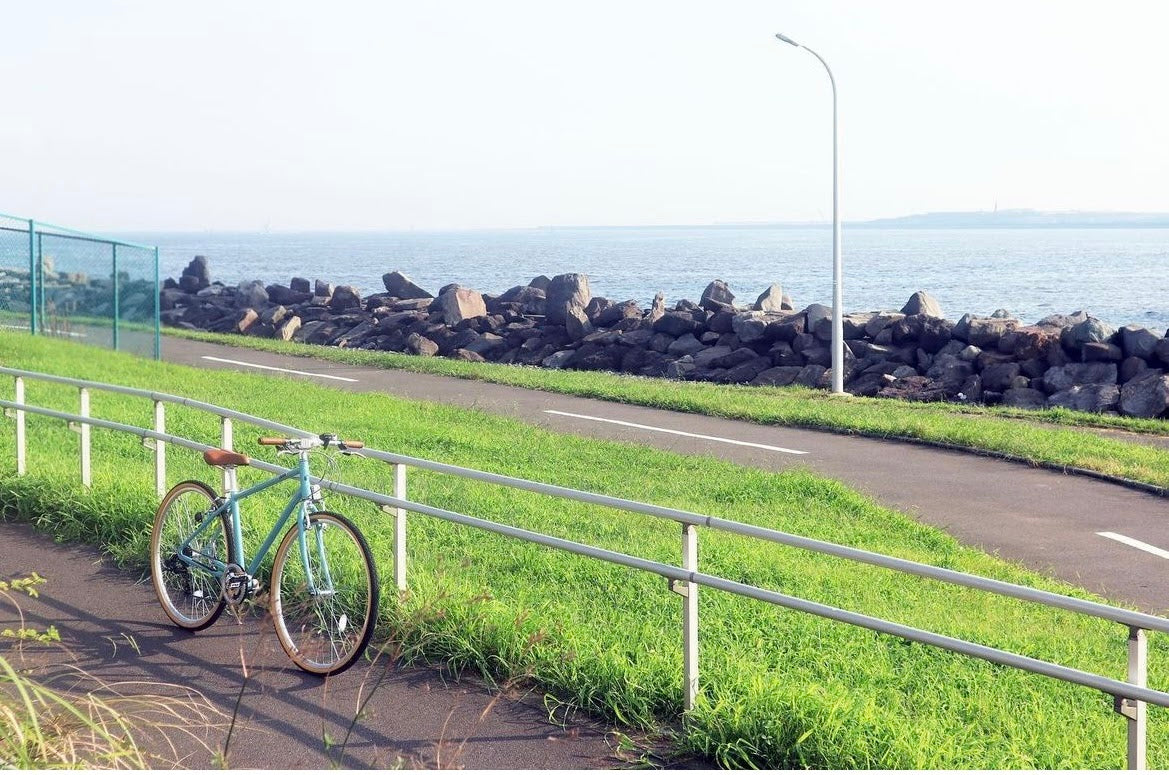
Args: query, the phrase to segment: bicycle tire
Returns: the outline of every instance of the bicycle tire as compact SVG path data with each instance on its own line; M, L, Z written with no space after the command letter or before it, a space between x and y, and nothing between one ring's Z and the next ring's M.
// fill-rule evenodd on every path
M279 642L290 659L302 670L320 676L334 675L350 667L364 652L372 635L378 609L379 589L378 574L365 538L349 519L336 513L323 511L309 515L305 538L313 582L324 588L312 591L299 550L298 531L295 525L284 536L274 556L270 588L270 609ZM327 561L321 564L322 553Z
M217 495L205 484L194 479L177 483L164 497L155 515L150 547L151 576L154 590L165 613L174 624L191 631L202 630L214 623L225 606L220 576L197 566L186 565L181 569L167 562L177 554L171 547L191 534L214 504ZM186 551L199 553L217 560L230 563L235 561L233 548L229 539L230 527L226 513L207 527L200 541L193 543Z

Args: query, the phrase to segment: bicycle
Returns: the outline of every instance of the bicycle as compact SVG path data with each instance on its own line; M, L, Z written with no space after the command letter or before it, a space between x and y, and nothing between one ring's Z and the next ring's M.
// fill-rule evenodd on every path
M219 497L204 482L189 480L178 483L165 495L156 513L151 541L151 568L154 590L168 618L178 626L195 632L213 625L227 604L236 607L261 590L256 574L282 528L296 515L274 554L269 587L269 609L280 644L290 659L305 672L327 677L347 669L363 654L372 634L378 608L379 580L369 547L361 532L345 516L324 510L320 487L311 483L308 458L311 451L335 447L342 453L365 446L360 442L340 440L330 433L316 438L259 438L259 444L278 447L277 454L297 454L299 463L288 471L239 492L234 469L251 464L246 455L221 449L204 451L204 462L227 470L228 491ZM244 555L239 504L245 499L289 479L296 480L299 486L249 563Z

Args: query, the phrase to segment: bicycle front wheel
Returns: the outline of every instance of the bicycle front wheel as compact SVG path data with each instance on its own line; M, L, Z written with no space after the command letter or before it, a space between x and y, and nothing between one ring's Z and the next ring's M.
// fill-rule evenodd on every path
M280 645L296 665L309 673L325 676L344 671L362 655L372 635L378 604L379 589L377 573L366 540L347 518L330 512L309 514L303 548L296 525L287 532L276 552L273 562L270 601L270 608Z
M200 531L196 532L214 506L215 495L207 485L197 481L184 481L174 486L164 497L156 513L152 534L150 552L152 582L159 601L168 617L178 626L191 630L201 630L211 625L221 613L225 602L221 594L222 567L232 561L226 514L214 519Z

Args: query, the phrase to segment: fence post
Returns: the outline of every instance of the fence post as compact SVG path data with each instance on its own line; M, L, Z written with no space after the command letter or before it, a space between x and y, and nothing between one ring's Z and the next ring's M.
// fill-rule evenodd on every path
M79 429L80 437L80 459L82 484L87 488L91 487L92 482L91 473L91 458L90 435L91 427L88 423L82 422ZM79 414L84 418L90 418L90 396L88 388L80 388L80 405Z
M406 509L396 507L394 519L394 572L395 582L398 590L403 591L407 590L406 569ZM407 496L406 466L402 464L393 464L394 472L394 498L405 500Z
M154 358L161 361L161 341L160 330L161 324L160 279L159 256L159 249L156 245L153 251L154 265Z
M36 249L35 222L32 218L28 220L29 233L29 264L30 286L30 332L35 335L38 328L38 295Z
M1127 769L1132 770L1146 770L1146 751L1147 707L1146 702L1131 700L1127 709L1132 713L1126 713L1127 723ZM1147 659L1148 653L1147 634L1143 629L1130 626L1128 644L1128 664L1127 679L1129 683L1143 687L1147 686Z
M46 329L46 324L47 310L44 267L43 244L43 233L37 234L37 245L36 249L37 259L38 292L39 296L38 301L39 308L38 323L40 331L44 333ZM48 333L53 334L51 327Z
M166 491L166 471L165 442L161 439L155 439L155 483L157 496L162 497ZM165 404L157 399L154 403L154 430L160 434L165 433Z
M112 331L113 343L113 350L118 351L120 342L120 284L118 268L118 246L115 242L112 246L112 285L113 297L112 301L113 317L113 327Z
M26 446L25 415L24 411L17 409L15 413L16 429L16 449L17 471L18 477L26 474ZM15 377L15 402L19 404L25 404L24 380L20 377Z
M683 631L685 696L684 707L686 711L692 710L697 696L699 669L698 615L698 585L691 581L682 584L683 606ZM683 569L694 574L698 569L698 548L697 527L691 524L682 524Z
M231 417L222 417L221 442L221 448L228 451L233 451L233 429ZM231 489L231 475L227 467L223 467L222 474L223 491L225 492Z

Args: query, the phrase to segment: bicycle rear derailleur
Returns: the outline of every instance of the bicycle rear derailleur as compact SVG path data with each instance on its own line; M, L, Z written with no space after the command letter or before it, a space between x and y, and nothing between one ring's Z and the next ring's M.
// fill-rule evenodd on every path
M237 606L244 602L251 594L258 590L259 580L249 575L239 564L231 563L225 569L222 582L222 596L230 606Z

